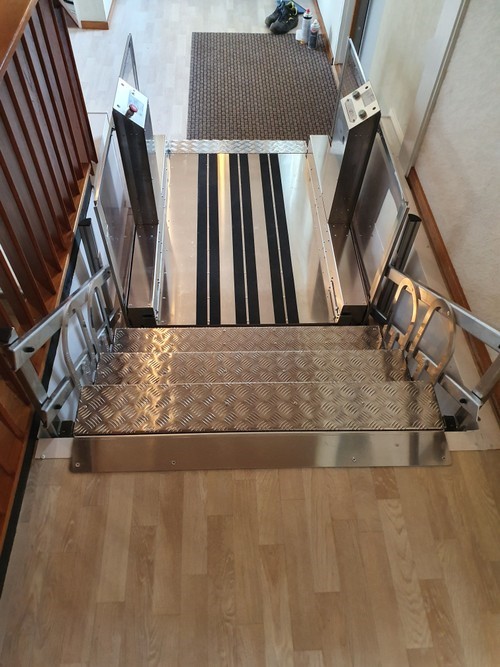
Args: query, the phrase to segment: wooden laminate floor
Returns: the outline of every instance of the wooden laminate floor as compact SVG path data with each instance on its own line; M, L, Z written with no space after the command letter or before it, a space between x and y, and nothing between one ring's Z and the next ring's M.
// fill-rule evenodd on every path
M188 472L184 473L71 475L64 459L34 462L0 608L0 662L1 666L81 667L204 666L294 666L495 667L500 661L500 451L454 453L452 467L433 469L391 469Z
M0 607L0 667L200 667L208 665L323 667L496 667L500 662L500 451L454 452L452 467L436 469L311 470L146 474L71 475L66 460L34 461ZM72 40L89 111L110 112L126 35L133 32L141 82L151 100L154 131L172 138L185 138L191 31L200 30L264 31L263 17L273 9L274 1L205 3L156 0L116 0L109 31L72 31Z

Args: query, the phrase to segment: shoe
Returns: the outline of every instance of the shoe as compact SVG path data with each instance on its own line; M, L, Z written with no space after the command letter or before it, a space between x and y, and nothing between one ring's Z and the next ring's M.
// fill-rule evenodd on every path
M284 3L279 12L279 16L275 22L270 25L271 32L275 34L283 34L288 32L298 25L298 12L294 2L290 1Z
M280 16L281 11L284 5L286 0L279 0L281 1L277 3L276 9L265 19L265 25L269 28Z

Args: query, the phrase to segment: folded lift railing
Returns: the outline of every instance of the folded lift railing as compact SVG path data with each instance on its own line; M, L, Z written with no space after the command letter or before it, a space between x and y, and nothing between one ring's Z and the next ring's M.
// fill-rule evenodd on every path
M434 290L413 279L392 265L388 265L371 308L372 315L383 327L383 340L388 349L398 348L403 350L412 380L426 379L435 386L438 399L449 430L470 430L478 427L479 411L489 398L500 379L500 332L459 305L445 298ZM492 351L492 364L473 387L467 387L461 378L454 363L455 344L458 328L482 342Z
M3 332L1 350L5 359L16 376L33 406L47 434L53 436L59 435L60 427L59 412L74 390L93 381L95 369L101 352L109 349L112 339L112 329L111 324L117 314L110 308L107 289L111 276L110 268L106 267L101 269L90 278L73 294L66 299L58 308L48 315L37 325L20 337L13 328ZM50 394L42 382L32 362L32 357L54 336L60 334L60 344L67 372Z

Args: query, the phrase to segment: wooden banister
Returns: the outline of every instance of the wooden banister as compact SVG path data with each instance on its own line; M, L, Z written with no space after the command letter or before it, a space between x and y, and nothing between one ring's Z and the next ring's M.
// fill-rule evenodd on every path
M36 5L38 0L3 0L0 4L0 80L2 79L16 49L19 41L30 18L33 10Z
M5 325L14 327L18 334L22 334L58 305L65 271L70 256L79 209L90 172L92 161L96 161L95 149L68 33L61 9L53 0L1 0L0 5L0 216L0 287L2 291L0 318ZM16 492L23 487L20 472L30 468L24 464L33 413L17 376L0 356L0 548L2 550ZM45 366L46 349L41 349L32 360L40 374Z

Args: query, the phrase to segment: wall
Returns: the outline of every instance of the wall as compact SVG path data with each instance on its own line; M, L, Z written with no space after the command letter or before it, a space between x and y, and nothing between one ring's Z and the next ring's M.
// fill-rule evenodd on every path
M428 42L432 39L444 4L444 0L420 0L418 3L410 0L373 0L368 15L366 33L363 40L361 51L361 60L366 76L371 81L384 115L391 115L397 131L402 137L406 131L425 64L425 59Z
M360 58L365 72L371 71L371 66L376 50L379 31L381 22L383 17L386 0L370 0L369 6L362 38L361 45L359 51Z
M416 164L417 171L458 275L473 312L500 329L500 292L496 273L500 255L500 132L497 111L500 105L500 87L498 83L498 64L500 60L500 9L498 0L471 0L434 110Z
M318 4L325 26L333 54L336 54L339 38L339 33L344 7L344 0L317 0ZM307 3L298 3L307 6Z
M109 11L110 0L73 0L78 19L81 21L94 22L106 22Z

